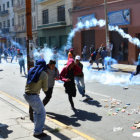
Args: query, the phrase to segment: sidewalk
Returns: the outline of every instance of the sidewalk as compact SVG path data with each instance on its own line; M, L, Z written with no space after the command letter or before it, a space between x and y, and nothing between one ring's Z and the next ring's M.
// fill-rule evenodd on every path
M1 109L0 116L0 139L13 140L35 140L38 138L35 138L31 135L33 135L34 124L29 120L28 113L28 109L21 105L10 99L4 95L0 93L0 111ZM86 139L82 137L71 131L71 128L60 126L59 126L50 120L52 119L47 118L45 124L46 124L44 133L45 132L48 136L41 139L48 140L86 140Z
M113 70L115 70L123 72L132 72L136 71L136 66L134 65L120 64L115 64L111 66ZM97 69L97 65L94 63L93 65L93 69ZM99 63L99 68L102 69L102 65L100 64Z

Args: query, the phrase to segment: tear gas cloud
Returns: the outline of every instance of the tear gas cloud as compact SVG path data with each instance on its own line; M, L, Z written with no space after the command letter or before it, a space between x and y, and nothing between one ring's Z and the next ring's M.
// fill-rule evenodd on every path
M68 37L67 44L67 48L71 48L72 44L72 40L76 33L83 29L88 29L92 27L98 27L96 26L103 27L106 25L105 19L104 21L103 19L97 20L96 18L92 18L94 19L88 21L88 20L84 23L81 22L81 21L77 23L76 28L73 29L70 33ZM132 36L128 34L123 31L123 29L122 29L117 26L113 26L109 25L109 31L115 31L119 33L122 37L128 39L128 41L135 45L138 45L136 46L140 47L140 41L139 39L135 37L130 37Z
M128 85L140 85L140 77L138 76L134 77L132 81L130 83L129 77L130 79L130 75L120 74L122 75L115 75L114 73L110 72L110 67L108 67L106 71L97 71L90 68L89 69L89 65L87 62L83 62L84 66L84 69L83 69L85 77L85 81L89 82L94 80L100 83L107 85L117 85L121 86ZM98 20L94 18L93 20L87 21L83 24L82 22L77 23L76 28L75 28L70 32L68 37L66 46L63 46L58 52L57 50L58 59L56 60L58 63L58 68L60 72L65 65L67 61L67 58L64 53L64 49L68 49L71 48L72 44L72 39L75 37L76 33L83 29L88 29L92 27L97 27L95 26L104 27L105 25L105 20ZM53 58L54 53L52 49L51 50L47 44L44 44L44 48L42 49L34 49L34 52L33 50L35 60L42 58L44 58L45 59L47 63ZM110 26L109 24L109 30L118 32L123 38L127 38L129 41L130 42L140 47L140 43L139 39L131 37L130 35L125 33L123 30L116 26ZM117 62L116 60L109 57L108 56L105 60L105 63L111 62L111 64L116 64ZM19 43L18 43L13 40L8 36L7 37L11 42L11 44L16 46L20 48L22 48Z

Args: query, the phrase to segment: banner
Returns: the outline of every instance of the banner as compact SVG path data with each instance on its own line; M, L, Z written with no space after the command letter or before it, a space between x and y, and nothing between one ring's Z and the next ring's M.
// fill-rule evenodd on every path
M78 18L79 23L81 21L83 23L87 22L85 21L89 21L94 18L95 18L95 14L92 14L84 16Z
M130 9L124 9L124 10L109 12L108 15L108 19L109 25L126 25L130 24Z

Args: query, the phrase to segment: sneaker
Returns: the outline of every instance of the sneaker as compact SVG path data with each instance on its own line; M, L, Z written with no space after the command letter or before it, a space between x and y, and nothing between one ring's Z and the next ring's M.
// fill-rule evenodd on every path
M48 135L46 133L42 133L37 135L36 134L32 135L37 138L46 137Z

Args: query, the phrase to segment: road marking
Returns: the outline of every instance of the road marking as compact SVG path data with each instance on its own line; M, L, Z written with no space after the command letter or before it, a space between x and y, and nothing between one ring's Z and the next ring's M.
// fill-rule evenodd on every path
M58 125L64 128L68 129L73 132L82 137L88 140L95 140L95 139L77 130L59 121L51 118L47 116L46 117L46 118ZM2 94L6 96L20 104L27 108L29 108L29 106L21 101L15 98L4 92L0 91L0 94Z

